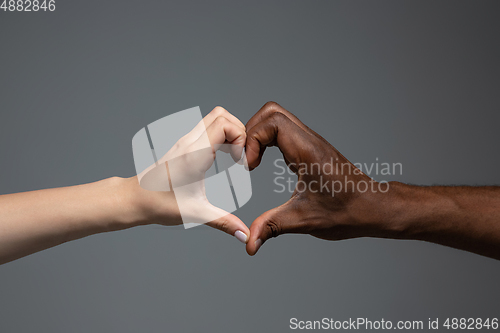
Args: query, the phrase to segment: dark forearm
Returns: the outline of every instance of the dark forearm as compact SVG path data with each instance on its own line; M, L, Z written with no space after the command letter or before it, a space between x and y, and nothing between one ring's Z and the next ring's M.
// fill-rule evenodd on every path
M384 222L386 230L392 231L391 235L397 238L423 240L465 250L494 258L500 259L500 187L470 187L462 186L458 187L436 186L424 187L407 185L394 182L391 186L389 200L382 200L386 209Z
M254 255L265 241L284 233L306 233L325 240L337 240L360 237L373 237L422 240L440 244L500 259L500 187L447 187L443 186L427 187L406 185L398 182L391 182L388 190L386 184L378 183L364 174L323 138L303 124L297 117L276 103L268 101L247 123L246 157L251 170L259 165L265 149L271 146L278 146L291 170L297 173L298 179L294 194L286 203L264 213L253 222L247 248L249 254ZM321 165L321 169L314 169L312 165ZM300 170L296 166L310 166Z

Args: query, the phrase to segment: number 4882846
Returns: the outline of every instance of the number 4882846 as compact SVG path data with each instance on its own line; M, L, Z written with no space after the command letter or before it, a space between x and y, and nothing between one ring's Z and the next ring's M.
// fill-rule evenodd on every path
M50 1L45 0L41 1L37 0L3 0L2 5L1 3L0 9L4 11L35 11L55 11L56 7L55 4L55 0L48 0Z

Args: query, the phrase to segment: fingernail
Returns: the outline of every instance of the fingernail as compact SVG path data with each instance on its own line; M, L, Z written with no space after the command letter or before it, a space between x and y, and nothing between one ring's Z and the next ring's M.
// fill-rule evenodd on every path
M239 241L245 244L246 244L247 239L247 235L241 231L239 230L237 230L234 235Z
M262 240L261 239L257 239L255 242L256 252L257 252L262 244Z

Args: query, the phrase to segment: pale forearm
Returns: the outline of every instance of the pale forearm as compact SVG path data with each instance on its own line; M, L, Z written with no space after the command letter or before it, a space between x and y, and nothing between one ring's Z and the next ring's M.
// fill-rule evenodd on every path
M135 200L136 193L133 189L133 179L125 179L115 177L96 182L82 185L4 195L0 196L0 264L70 241L98 233L128 228L146 222Z
M124 229L143 224L177 225L184 223L173 191L146 190L139 185L138 176L128 178L114 177L90 184L7 195L0 196L0 264L20 258L29 254L73 240L99 233ZM214 150L226 142L242 150L246 139L245 126L225 109L217 106L204 120L180 140L172 148L162 159L168 161L176 156L185 156L206 147L207 136ZM185 197L184 207L194 207L197 215L189 218L202 221L235 237L244 242L248 241L249 229L239 218L210 204L206 198L204 184L199 182L195 194ZM205 165L207 169L213 164L213 154L206 154L193 164L182 164L176 176L180 179L196 176L201 180L199 165ZM150 181L163 181L152 177ZM200 135L205 129L206 135ZM167 167L162 164L157 167Z

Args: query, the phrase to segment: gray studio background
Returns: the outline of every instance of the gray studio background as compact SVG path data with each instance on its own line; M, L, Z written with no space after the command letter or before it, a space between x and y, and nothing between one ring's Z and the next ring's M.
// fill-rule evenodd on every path
M16 13L0 11L0 190L1 194L86 183L116 175L124 177L135 175L130 141L137 130L151 122L176 111L199 105L205 114L220 104L245 122L269 99L281 103L355 162L403 162L403 175L388 179L420 184L499 184L500 61L498 2L324 1L243 2L87 1L56 0L56 12ZM256 257L249 257L238 240L205 226L189 230L152 226L88 237L0 266L0 332L287 332L291 316L304 320L357 318L400 320L457 317L497 317L500 306L500 262L473 254L423 242L368 239L329 242L301 235L285 235L266 243ZM280 156L278 149L267 150L263 165L252 173L253 195L251 202L235 213L249 225L260 213L285 201L289 195L273 193L273 161Z

